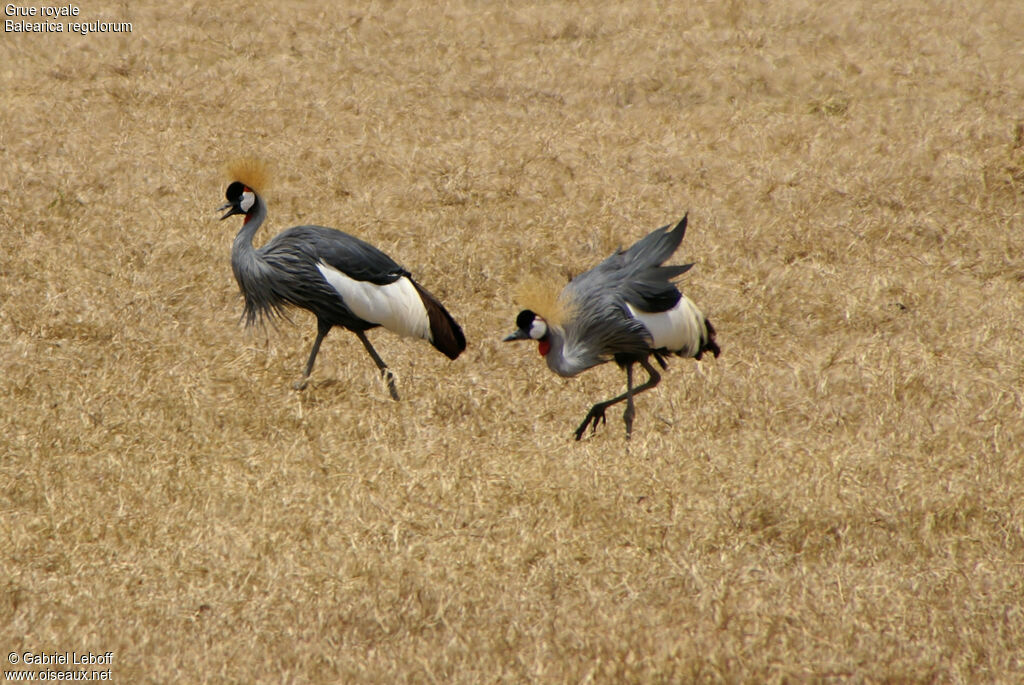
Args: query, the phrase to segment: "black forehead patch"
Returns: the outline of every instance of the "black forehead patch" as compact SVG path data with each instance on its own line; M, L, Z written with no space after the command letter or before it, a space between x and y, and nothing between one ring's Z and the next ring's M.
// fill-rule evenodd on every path
M529 330L537 315L532 310L523 310L518 315L516 319L516 324L519 329L525 330Z
M245 187L241 182L235 181L228 186L226 192L226 199L230 202L234 202L241 198L244 191Z

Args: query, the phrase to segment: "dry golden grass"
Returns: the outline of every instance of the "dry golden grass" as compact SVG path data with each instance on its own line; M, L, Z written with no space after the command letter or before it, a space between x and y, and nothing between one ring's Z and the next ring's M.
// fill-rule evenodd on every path
M131 35L3 35L0 45L0 395L0 651L114 651L117 682L648 682L719 681L1018 682L1024 678L1024 116L1024 6L1017 0L971 3L804 2L307 3L272 0L266 3L89 3L81 18L132 21ZM307 313L276 329L246 334L227 256L238 221L217 222L226 160L250 154L274 169L267 236L297 222L333 225L375 242L415 273L463 323L471 347L453 364L425 344L371 335L396 373L404 401L395 404L354 336L338 330L327 339L309 389L293 392L315 330ZM690 210L690 228L676 261L698 261L682 285L720 330L721 359L674 363L659 389L640 397L634 440L627 447L618 410L594 437L575 444L571 433L592 403L621 391L624 375L611 364L566 381L546 371L532 346L500 343L515 326L514 288L526 273L573 273Z

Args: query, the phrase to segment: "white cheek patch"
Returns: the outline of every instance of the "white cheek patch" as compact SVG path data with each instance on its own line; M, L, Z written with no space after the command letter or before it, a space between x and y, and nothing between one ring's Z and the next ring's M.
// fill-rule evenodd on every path
M530 337L535 340L541 340L547 333L547 327L545 322L538 317L533 320L529 332Z
M421 297L407 277L403 277L390 284L380 285L353 279L339 270L321 262L316 265L324 278L338 293L349 309L357 316L366 321L380 325L400 335L432 340L429 319Z
M245 212L249 212L254 204L255 200L255 194L250 191L246 191L242 194L239 205L241 209Z

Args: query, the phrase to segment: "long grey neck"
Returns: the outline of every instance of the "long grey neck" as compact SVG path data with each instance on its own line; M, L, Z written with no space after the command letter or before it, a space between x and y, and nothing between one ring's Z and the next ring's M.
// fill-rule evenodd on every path
M594 352L590 346L570 336L568 347L566 331L562 327L549 324L547 338L550 344L549 352L545 357L546 362L550 369L559 375L565 377L572 377L588 369L609 361L609 357L604 357Z
M559 326L549 325L547 339L550 345L550 349L545 357L545 361L551 370L561 376L566 377L575 376L587 367L582 368L565 357L565 341L564 332Z
M254 260L258 258L253 242L254 236L266 218L267 214L266 206L261 197L257 196L256 202L252 210L246 216L245 221L234 240L232 250L232 261L233 265L242 260Z
M273 315L282 305L270 286L266 272L268 268L263 258L253 246L253 238L268 214L262 198L257 197L255 205L247 215L245 222L234 239L231 258L233 272L245 301L243 317L248 325L253 325L257 320L268 314Z

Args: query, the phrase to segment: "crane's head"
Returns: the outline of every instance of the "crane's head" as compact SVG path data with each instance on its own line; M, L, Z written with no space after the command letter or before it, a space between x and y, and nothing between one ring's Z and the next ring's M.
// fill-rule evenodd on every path
M234 160L226 166L225 171L228 178L231 182L226 191L227 203L218 208L218 211L228 210L220 219L222 220L237 214L249 216L259 208L263 200L260 194L266 191L270 175L266 164L257 158L246 157Z
M516 320L517 330L503 339L504 342L519 340L535 340L539 342L538 349L542 356L547 354L550 349L550 344L548 326L544 318L530 310L524 310L519 313Z
M228 187L226 193L226 198L228 202L219 207L217 211L228 210L220 219L223 220L235 214L247 214L251 212L259 200L255 192L249 187L238 181L234 181Z

